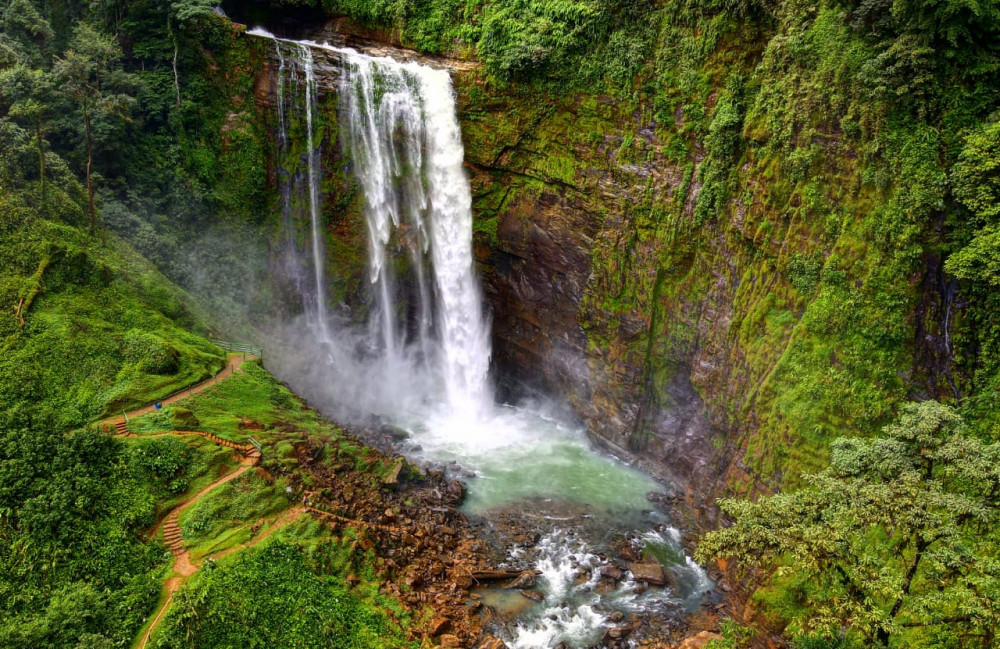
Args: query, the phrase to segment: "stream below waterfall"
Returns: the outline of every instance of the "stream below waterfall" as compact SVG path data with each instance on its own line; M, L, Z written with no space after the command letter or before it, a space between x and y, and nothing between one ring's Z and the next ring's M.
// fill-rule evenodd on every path
M678 619L699 605L712 586L704 571L683 553L680 534L648 495L665 491L654 479L592 448L583 429L559 408L540 402L516 406L495 403L489 375L489 325L473 263L471 195L463 167L463 145L448 71L312 42L280 39L259 28L248 34L273 40L278 78L279 159L285 162L278 181L283 197L286 269L301 293L302 315L287 324L284 338L290 342L270 364L278 375L334 419L368 425L374 418L398 431L400 451L415 461L442 467L469 484L463 512L487 525L499 519L515 520L531 538L507 545L506 566L540 570L535 583L520 589L487 588L475 593L494 615L495 630L512 649L597 646L609 628L620 627L638 615ZM317 71L319 53L339 64L339 140L363 196L368 245L368 310L362 323L350 313L327 307ZM663 565L665 585L650 586L634 579L630 559ZM291 129L304 135L305 149L293 151Z
M534 586L543 599L533 602L515 588L481 588L484 603L497 611L505 641L513 649L547 649L563 643L572 648L594 647L607 629L628 624L634 614L649 615L676 623L699 605L712 586L705 572L683 553L681 535L668 518L648 497L663 492L663 487L645 474L593 449L581 427L569 424L566 416L547 412L542 404L534 403L523 407L499 406L491 417L478 423L481 434L468 436L469 429L456 430L446 421L415 422L404 426L413 436L400 447L409 456L447 467L468 482L468 495L462 510L472 518L487 521L505 517L522 536L528 531L529 543L512 543L504 566L513 569L533 568L541 572ZM651 587L636 581L622 555L657 561L664 567L665 587Z

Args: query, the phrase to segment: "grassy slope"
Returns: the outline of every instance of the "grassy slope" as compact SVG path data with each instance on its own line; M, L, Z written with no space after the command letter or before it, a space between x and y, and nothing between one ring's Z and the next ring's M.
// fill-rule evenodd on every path
M140 405L215 373L224 363L224 354L196 332L207 333L194 314L188 298L124 243L110 235L106 244L74 227L42 219L26 210L8 213L0 246L0 300L5 306L0 325L0 491L0 609L0 646L75 646L84 638L125 642L135 631L157 595L156 576L163 562L162 546L146 543L140 531L153 523L159 510L226 461L211 447L178 448L161 443L135 451L90 429L67 432L126 407ZM23 326L13 309L20 303Z
M110 235L105 245L75 228L36 218L3 238L0 244L0 303L14 307L25 293L34 296L27 308L23 307L23 327L7 308L0 321L0 422L21 423L43 417L56 428L75 427L132 406L141 405L216 373L225 364L224 354L200 335L209 333L196 319L189 299L127 245Z
M396 603L380 594L371 556L357 548L350 531L337 537L307 516L278 528L257 546L255 539L270 528L296 500L285 492L298 465L293 445L307 437L320 438L354 469L371 474L373 486L386 469L379 459L309 408L260 367L259 362L247 362L243 370L218 385L163 410L132 420L140 436L126 441L134 446L173 438L160 436L171 427L172 412L179 407L190 411L199 422L197 428L240 443L252 436L264 446L264 468L277 479L271 482L252 471L210 493L183 514L180 521L184 540L195 561L221 557L206 564L179 594L149 646L172 647L222 646L229 642L252 643L265 640L284 646L378 647L405 645L403 628L408 619ZM361 578L361 585L349 591L342 584L348 574ZM203 438L183 436L183 443L196 443Z

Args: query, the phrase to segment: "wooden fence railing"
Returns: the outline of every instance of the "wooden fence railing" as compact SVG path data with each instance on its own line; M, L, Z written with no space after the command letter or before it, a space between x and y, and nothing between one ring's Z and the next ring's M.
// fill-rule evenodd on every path
M230 342L215 340L211 340L212 343L221 348L229 351L263 357L263 351L262 347L252 345L248 343Z

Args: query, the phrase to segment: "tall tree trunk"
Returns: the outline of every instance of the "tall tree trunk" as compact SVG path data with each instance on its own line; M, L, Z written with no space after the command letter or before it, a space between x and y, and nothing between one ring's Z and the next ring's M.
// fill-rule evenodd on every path
M40 204L40 210L44 215L48 213L47 207L46 184L45 172L46 170L46 162L44 142L41 125L36 123L36 132L39 160L40 186L40 193L41 197Z
M915 576L924 553L927 549L938 537L929 541L925 541L915 534L915 552L910 564L904 576L904 582L901 594L896 600L888 615L890 623L894 620L901 610L907 596L909 595L913 580ZM885 647L889 647L890 633L884 628L880 628L877 637L878 641Z
M89 111L84 111L84 117L86 138L88 157L86 168L86 177L88 196L88 205L90 224L90 231L91 235L95 235L97 223L94 193L94 189L92 175L93 145L91 127L91 117Z
M176 98L176 104L179 108L181 102L179 84L179 79L177 63L178 58L179 45L175 37L174 43L175 47L174 48L173 61L172 65L173 69Z

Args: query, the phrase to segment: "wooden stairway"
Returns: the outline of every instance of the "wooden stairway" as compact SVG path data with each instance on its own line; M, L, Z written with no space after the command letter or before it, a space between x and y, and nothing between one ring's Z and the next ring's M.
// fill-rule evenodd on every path
M124 420L114 421L114 425L116 432L116 434L122 436L133 436L128 427L128 423Z
M184 550L182 534L179 524L179 511L175 511L169 515L163 526L164 541L173 556L178 557Z

